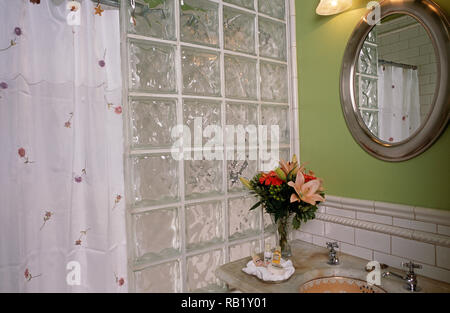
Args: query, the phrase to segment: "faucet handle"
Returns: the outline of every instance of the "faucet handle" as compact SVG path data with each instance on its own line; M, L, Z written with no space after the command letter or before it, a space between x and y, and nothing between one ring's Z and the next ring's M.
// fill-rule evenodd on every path
M409 272L412 272L413 273L415 268L417 269L421 269L422 267L422 265L418 264L416 264L412 261L408 262L402 262L402 266L404 267L408 267L409 268Z
M326 242L326 245L328 249L333 250L335 248L339 248L338 243L336 242Z

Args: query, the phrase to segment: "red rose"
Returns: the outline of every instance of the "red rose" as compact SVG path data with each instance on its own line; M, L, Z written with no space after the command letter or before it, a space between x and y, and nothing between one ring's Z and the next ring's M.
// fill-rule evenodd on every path
M269 173L262 173L261 177L259 179L260 184L269 185L273 185L277 186L282 184L283 182L277 175L274 171L270 171Z
M115 106L115 113L117 114L121 114L122 112L122 107L121 106L117 106L116 108Z
M305 174L303 174L305 179L305 183L310 182L308 181L315 180L316 178L316 177L311 175Z
M271 178L271 184L277 186L282 184L283 182L282 180L277 177L273 178Z
M124 278L120 278L118 281L119 286L120 286L124 285L125 281Z

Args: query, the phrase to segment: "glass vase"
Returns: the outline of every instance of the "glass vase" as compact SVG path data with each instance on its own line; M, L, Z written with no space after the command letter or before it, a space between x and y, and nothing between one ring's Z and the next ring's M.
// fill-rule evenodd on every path
M274 222L276 229L276 240L281 249L282 258L286 258L292 256L291 247L289 241L289 236L292 229L292 221L295 214L291 214L286 216L281 217L275 222L274 215L271 215L272 221Z

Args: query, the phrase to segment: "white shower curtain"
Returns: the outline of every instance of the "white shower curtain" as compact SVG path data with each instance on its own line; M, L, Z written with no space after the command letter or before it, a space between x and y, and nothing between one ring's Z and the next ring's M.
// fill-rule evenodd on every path
M41 0L39 5L26 0L0 0L0 257L0 292L114 292L127 291L126 239L124 210L123 159L119 18L118 11L107 10L95 16L93 1L81 1L81 26L69 26L66 22L66 0Z
M399 142L409 137L420 126L420 113L419 88L417 70L384 64L378 66L378 98L379 116L378 120L379 132L379 138L387 142Z

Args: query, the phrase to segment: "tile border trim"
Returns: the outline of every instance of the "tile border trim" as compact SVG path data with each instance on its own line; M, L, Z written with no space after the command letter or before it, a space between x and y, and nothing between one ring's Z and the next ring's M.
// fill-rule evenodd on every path
M399 227L388 225L365 221L344 217L332 215L324 213L316 213L316 219L323 221L328 222L344 225L366 230L392 235L404 238L433 244L446 247L450 247L450 238L446 236L437 234L414 230L407 229Z
M328 207L332 207L340 209L353 210L359 212L363 212L389 216L413 220L433 223L441 225L450 226L450 210L443 210L431 208L427 208L384 202L369 200L364 200L327 195L326 200L323 205Z

